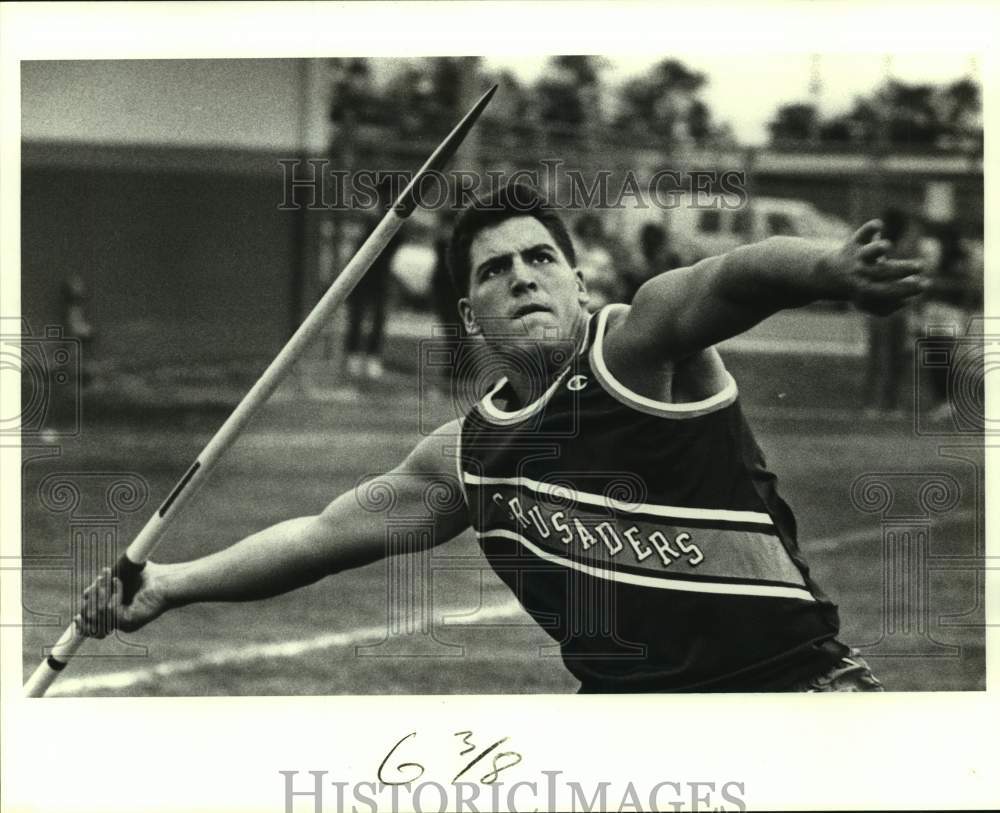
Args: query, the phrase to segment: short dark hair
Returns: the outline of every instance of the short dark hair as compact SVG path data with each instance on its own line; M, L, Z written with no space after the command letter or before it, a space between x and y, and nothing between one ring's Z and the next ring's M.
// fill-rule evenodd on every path
M448 267L452 283L458 296L464 296L468 293L471 270L470 248L476 236L484 229L496 226L511 218L526 216L533 217L549 231L557 246L572 266L576 266L576 256L572 241L564 223L554 207L534 189L524 184L510 183L483 199L473 203L461 214L454 229L448 249Z

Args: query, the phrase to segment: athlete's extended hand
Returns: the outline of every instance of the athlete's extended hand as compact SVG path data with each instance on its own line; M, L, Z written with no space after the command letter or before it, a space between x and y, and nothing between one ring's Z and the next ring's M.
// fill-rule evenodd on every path
M82 611L74 619L77 628L88 637L103 638L116 628L128 632L141 628L162 614L168 608L159 577L165 566L147 562L140 576L139 588L128 605L122 604L123 587L120 579L112 577L110 568L104 568L91 585L84 590Z
M879 315L886 315L898 309L910 298L925 290L929 280L922 275L924 262L911 259L891 259L886 256L893 248L892 241L876 238L884 225L877 219L863 224L840 249L829 254L820 264L818 272L823 278L823 286L834 294L831 298L852 301L860 310Z

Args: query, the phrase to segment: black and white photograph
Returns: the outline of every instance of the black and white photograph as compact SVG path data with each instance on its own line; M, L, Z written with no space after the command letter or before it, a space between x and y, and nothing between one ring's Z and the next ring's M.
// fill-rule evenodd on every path
M944 790L856 799L756 788L752 770L773 774L760 754L743 775L648 750L660 737L649 727L634 776L625 740L604 753L616 766L608 778L531 746L558 736L542 719L684 719L662 735L711 743L739 713L784 729L815 713L836 733L804 728L829 768L856 737L873 756L894 738L914 747L910 707L930 722L988 700L991 574L987 535L988 377L997 328L989 313L986 131L992 61L973 30L933 33L910 22L878 39L808 33L779 47L706 43L693 36L595 38L613 6L591 8L590 37L529 38L531 52L503 53L472 37L459 47L438 30L429 45L346 47L330 21L394 28L478 10L476 32L506 6L557 21L578 4L330 4L296 15L309 44L244 52L202 51L78 54L54 48L3 60L18 112L5 118L3 173L18 170L19 186L4 186L4 582L21 600L4 602L5 703L23 720L72 708L162 716L181 708L197 739L198 713L316 711L358 742L341 783L329 756L279 757L265 764L266 810L750 810L782 806L868 809L898 799L950 800ZM844 770L864 765L862 788L913 769L852 756ZM155 738L149 722L140 738L116 725L94 758ZM621 24L642 29L670 9L622 5ZM982 800L997 779L942 762ZM761 29L808 4L760 6ZM234 4L260 14L261 42L278 4ZM876 5L875 27L907 13L905 5ZM446 711L482 708L489 727ZM406 722L409 703L439 727ZM576 754L587 726L562 733ZM6 667L19 647L20 685Z

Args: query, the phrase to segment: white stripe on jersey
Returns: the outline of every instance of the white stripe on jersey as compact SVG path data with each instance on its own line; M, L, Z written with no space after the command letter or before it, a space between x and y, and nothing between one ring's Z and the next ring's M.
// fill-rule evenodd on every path
M718 393L705 399L693 402L665 402L649 398L633 391L615 377L606 366L603 353L603 342L609 315L616 310L628 309L629 305L614 304L604 307L600 313L595 339L590 355L591 367L598 380L607 392L618 401L643 413L674 419L699 417L721 409L735 402L738 392L736 381L728 371L724 371L726 383Z
M787 598L815 602L814 596L806 589L779 586L712 582L698 582L662 577L655 577L599 568L550 553L540 548L524 537L516 533L502 529L477 532L478 538L497 537L516 541L540 558L598 578L645 587L678 591L777 598Z
M523 477L508 478L480 476L467 472L462 472L463 481L471 485L507 485L528 489L540 495L560 499L570 499L576 502L632 513L641 513L665 518L682 520L686 519L712 521L752 523L773 526L773 522L769 514L753 511L697 508L659 505L610 499L605 496L581 491L562 485L554 485Z

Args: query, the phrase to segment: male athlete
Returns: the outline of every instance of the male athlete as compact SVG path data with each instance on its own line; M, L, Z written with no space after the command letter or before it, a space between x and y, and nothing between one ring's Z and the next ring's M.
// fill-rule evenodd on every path
M779 311L823 299L850 301L868 312L888 314L924 288L920 262L885 259L892 244L877 238L881 223L869 221L836 252L797 238L776 237L654 277L639 289L631 305L610 305L591 317L570 238L557 214L528 187L514 185L464 212L454 232L448 255L465 328L507 364L508 374L465 416L426 436L383 482L395 493L398 508L424 510L429 487L462 488L463 500L438 500L430 546L446 542L471 526L488 561L526 609L560 644L564 661L585 692L878 690L882 687L863 661L835 639L840 627L836 608L819 590L798 550L794 517L780 496L739 408L737 386L713 346ZM321 514L284 521L207 557L181 564L146 564L138 594L124 607L119 582L106 570L86 591L78 624L86 634L101 638L113 623L127 632L145 625L167 610L202 601L246 601L270 597L387 556L383 522L351 492L338 496Z

